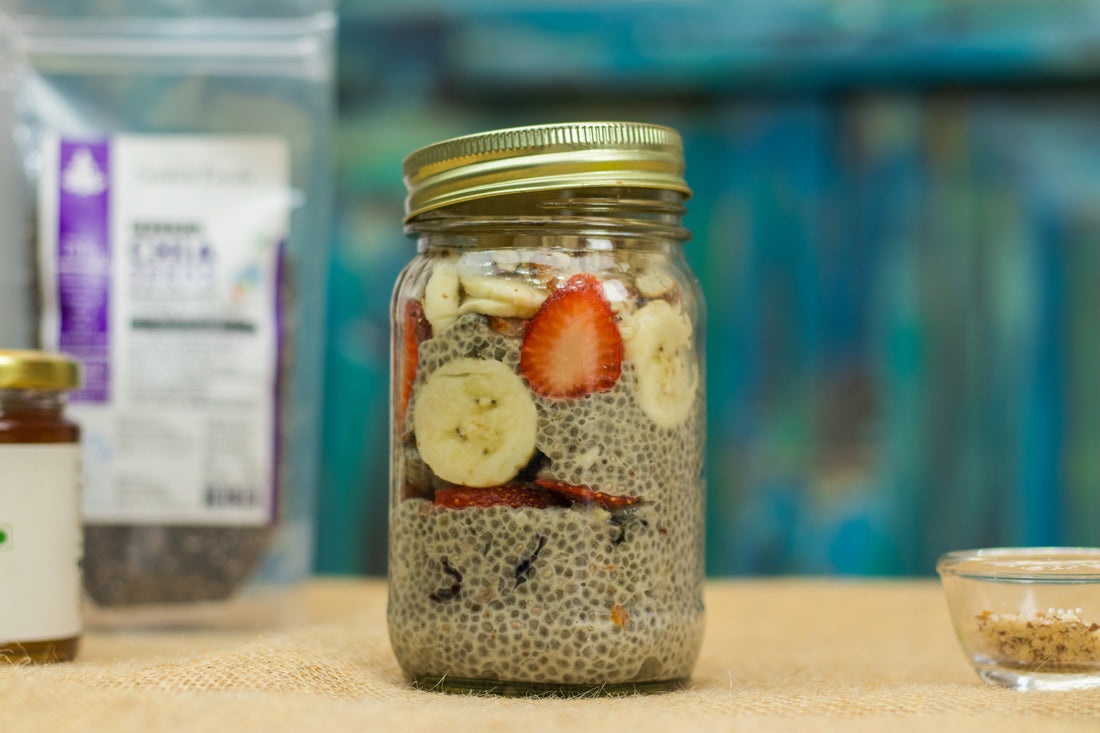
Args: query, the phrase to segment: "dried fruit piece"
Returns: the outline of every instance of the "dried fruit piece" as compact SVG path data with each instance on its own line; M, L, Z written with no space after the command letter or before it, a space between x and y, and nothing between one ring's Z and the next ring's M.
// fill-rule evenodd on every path
M528 463L535 451L537 412L532 398L524 382L502 362L465 357L448 362L430 374L419 389L413 407L413 421L417 447L421 457L438 477L450 483L478 487L492 487L508 482Z
M620 377L624 344L615 321L615 313L604 295L600 281L592 274L582 273L571 278L544 301L528 327L521 349L520 370L534 391L545 397L559 399L581 397L594 392L610 390Z
M516 318L510 318L495 316L488 317L488 325L490 329L496 333L509 338L520 339L524 334L528 324L527 320Z
M514 588L517 588L529 580L533 576L535 563L538 559L540 553L547 543L547 538L541 535L537 535L536 546L531 555L520 562L517 566L514 573L515 581Z
M626 629L629 614L623 606L615 603L611 608L610 615L611 621L616 625L624 629Z
M585 485L577 485L546 479L536 479L534 483L572 501L584 503L594 503L608 510L614 510L624 508L636 504L641 500L637 498L623 495L612 495L596 491Z
M436 490L434 504L451 508L488 507L501 505L513 508L525 507L544 508L567 505L567 501L556 493L544 489L516 484L482 488L466 487L456 487Z
M398 377L395 412L398 426L404 425L407 408L417 370L419 347L420 343L432 336L432 328L425 316L420 302L414 299L408 299L404 304L402 311L402 327L400 348L396 354L397 362L395 373Z
M437 603L444 603L452 600L458 597L462 589L463 576L461 571L451 566L447 558L443 558L441 561L443 571L451 579L451 584L429 594L429 599Z

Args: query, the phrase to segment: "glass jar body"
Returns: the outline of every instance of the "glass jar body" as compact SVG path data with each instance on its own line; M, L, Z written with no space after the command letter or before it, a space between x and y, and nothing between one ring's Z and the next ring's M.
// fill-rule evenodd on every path
M65 448L71 446L71 452L79 452L80 428L64 416L65 393L61 391L34 389L0 389L0 462L9 458L4 449L18 449L25 446ZM60 573L52 572L57 568L25 569L21 576L32 576L51 601L69 606L79 602L79 581L64 582L65 587L47 588L55 579L78 575L76 568L79 561L79 495L78 476L69 474L52 464L48 470L54 475L75 482L72 486L58 487L60 495L71 501L71 505L52 507L46 524L61 524L62 542L73 545L57 554L61 563L73 566L60 568ZM36 634L34 639L12 638L7 629L0 629L0 661L42 663L74 660L79 646L80 634L71 632L72 621L65 625L68 630L57 634ZM30 476L20 475L16 480L1 488L5 491L22 491L34 481ZM24 603L29 589L12 588L11 592ZM54 463L59 455L51 451L41 454L41 460ZM56 617L47 607L40 610L42 618L51 619ZM10 553L5 560L22 564L25 560ZM59 616L72 618L72 613L63 611ZM0 497L6 507L8 497ZM28 469L34 473L35 466L29 464Z
M703 629L704 436L703 307L698 285L682 256L679 195L666 192L552 192L466 204L410 226L419 236L419 253L400 275L393 297L393 355L391 405L391 478L388 621L394 653L408 677L424 688L516 694L583 694L659 690L679 686L689 677L700 649Z

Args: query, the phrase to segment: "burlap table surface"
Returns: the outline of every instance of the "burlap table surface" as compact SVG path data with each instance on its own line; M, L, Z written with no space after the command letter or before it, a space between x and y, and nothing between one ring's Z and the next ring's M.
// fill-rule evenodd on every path
M0 731L215 731L390 730L412 732L592 730L669 731L673 729L756 731L1029 731L1100 731L1100 691L1023 693L987 687L974 675L957 646L938 584L933 581L739 580L709 582L706 596L708 620L705 647L689 690L626 698L532 699L461 696L409 689L390 651L385 624L385 584L381 581L317 579L299 590L308 614L304 624L277 631L89 631L78 663L0 667Z

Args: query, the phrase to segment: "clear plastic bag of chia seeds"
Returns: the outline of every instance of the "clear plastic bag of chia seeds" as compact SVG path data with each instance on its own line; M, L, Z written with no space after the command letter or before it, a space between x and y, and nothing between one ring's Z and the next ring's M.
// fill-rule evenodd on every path
M91 623L277 622L289 585L309 574L317 466L325 269L330 201L331 70L335 15L330 0L136 0L87 2L27 0L7 17L6 32L14 59L11 86L14 149L23 182L19 194L26 233L16 266L29 273L21 296L35 346L64 351L80 359L86 381L67 410L82 426L85 467L85 585Z
M10 44L9 18L3 12L4 0L0 0L0 315L0 348L30 346L31 322L29 314L30 303L29 264L26 248L23 244L26 236L21 197L22 191L14 138L10 133L13 127L12 91L15 65Z

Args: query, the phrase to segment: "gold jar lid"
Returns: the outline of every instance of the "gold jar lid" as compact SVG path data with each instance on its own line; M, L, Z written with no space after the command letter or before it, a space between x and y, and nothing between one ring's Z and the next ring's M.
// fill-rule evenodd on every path
M623 186L667 189L692 195L684 179L684 161L681 137L674 129L650 124L626 122L577 122L502 129L446 140L417 150L404 159L403 172L407 193L405 222L427 211L452 204L492 196L538 190L601 186Z
M65 355L31 350L0 350L0 389L23 389L70 390L80 386L80 377L79 364Z

